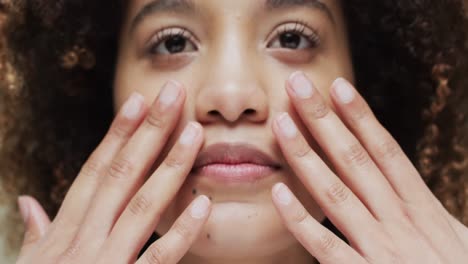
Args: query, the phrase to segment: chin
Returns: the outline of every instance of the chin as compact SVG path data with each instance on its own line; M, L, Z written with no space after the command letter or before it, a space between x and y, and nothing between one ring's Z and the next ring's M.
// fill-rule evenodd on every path
M263 192L259 190L255 199L247 200L231 199L227 199L220 201L213 198L212 205L212 211L201 233L189 251L187 255L191 255L196 258L222 258L237 259L257 257L260 258L284 251L292 247L297 247L300 245L283 223L272 202L270 196L268 189ZM192 200L191 186L185 186L179 193L162 216L161 220L156 229L157 234L165 234L170 228L177 218Z
M293 251L302 250L302 246L290 232L282 221L271 199L271 186L276 182L287 179L282 173L267 178L254 184L227 185L214 183L213 180L189 178L184 184L161 218L156 230L157 234L165 234L180 215L197 195L204 194L212 199L212 211L201 233L188 252L186 257L193 259L229 259L238 260L255 258L261 259ZM305 202L306 207L316 219L321 218L321 212L309 195L299 195ZM302 194L307 194L302 185L297 191Z
M214 203L211 215L201 234L191 248L189 254L204 258L221 258L237 259L257 257L260 258L284 251L298 243L284 225L272 204L241 203L237 202L224 202L222 203Z

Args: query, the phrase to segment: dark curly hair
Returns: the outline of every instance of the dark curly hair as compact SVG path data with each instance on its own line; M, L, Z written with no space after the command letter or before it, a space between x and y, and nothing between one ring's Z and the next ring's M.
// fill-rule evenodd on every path
M113 117L112 86L119 32L126 1L56 0L2 0L1 8L8 20L1 26L6 36L1 44L8 48L2 50L0 69L0 127L3 138L0 142L0 173L3 191L2 203L12 205L18 193L32 194L41 202L51 217L55 214L67 190L82 164L104 135ZM465 115L468 111L467 38L468 25L462 0L378 0L347 0L341 2L346 17L353 58L353 63L358 87L381 121L391 132L417 167L427 184L448 210L464 223L468 225L468 195L466 137L468 129ZM10 220L18 219L15 206L11 206Z

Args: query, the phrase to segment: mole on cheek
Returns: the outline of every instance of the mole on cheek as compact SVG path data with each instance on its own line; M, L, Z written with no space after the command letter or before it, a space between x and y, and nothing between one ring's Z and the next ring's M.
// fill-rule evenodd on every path
M208 240L209 238L210 240L211 236L208 232L207 237Z
M197 192L197 189L194 188L192 191L192 193L194 196Z

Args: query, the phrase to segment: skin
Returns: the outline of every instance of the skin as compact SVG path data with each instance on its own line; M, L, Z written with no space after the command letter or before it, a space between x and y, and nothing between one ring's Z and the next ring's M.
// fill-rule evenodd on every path
M321 263L459 263L468 257L468 229L449 215L424 184L416 170L395 141L379 123L352 83L353 76L343 17L337 1L324 1L331 13L316 8L296 7L265 9L263 1L228 1L214 0L194 1L198 14L172 10L149 15L136 24L132 22L147 1L134 0L129 2L121 36L114 90L117 113L109 132L86 163L68 193L56 218L51 222L36 201L29 197L20 197L19 204L28 229L18 263L57 263L312 263L315 257ZM271 177L253 186L221 186L209 181L186 178L199 151L219 142L249 143L268 153L281 164L281 169ZM160 28L175 26L187 28L195 42L193 48L176 55L149 54L145 48ZM304 33L313 28L320 38L320 46L302 49L286 49L276 45L274 31L286 22L298 20L308 25ZM349 246L318 223L328 216L350 241ZM154 230L162 236L137 260L137 254Z
M180 122L175 130L177 135L188 121L195 121L204 125L205 137L204 148L222 142L251 144L281 161L283 169L262 184L247 188L243 185L236 188L218 185L213 182L200 180L187 181L165 213L157 229L157 234L164 234L177 217L193 198L193 189L214 199L214 209L201 237L183 262L190 263L207 262L205 258L222 259L222 263L230 263L224 258L241 259L244 264L249 258L256 263L271 263L271 259L288 259L293 255L305 253L298 250L301 246L287 231L271 202L271 189L274 183L282 180L296 192L316 219L323 220L324 216L298 178L294 176L277 146L271 127L272 122L279 113L292 110L284 87L285 81L292 72L299 70L307 72L319 82L324 94L328 94L327 89L337 76L353 77L343 21L337 2L327 2L336 21L332 21L325 12L314 8L292 7L272 11L265 9L264 1L216 1L198 1L196 5L201 13L185 15L181 12L165 12L147 16L130 34L132 20L149 1L131 1L122 33L115 85L115 101L118 107L135 89L151 102L168 80L176 80L186 85L187 98ZM145 48L160 28L173 27L175 25L187 28L197 40L198 51L181 53L177 55L145 55ZM308 34L313 29L324 33L320 36L323 46L318 49L289 50L271 47L277 31L296 26L288 21L305 21L309 26L304 33ZM250 115L244 112L248 109L255 110ZM250 71L242 70L249 64ZM211 115L209 111L216 111L217 115ZM310 43L304 39L301 44ZM237 241L236 246L232 245L232 241ZM239 234L238 230L246 231ZM169 150L172 143L165 150Z

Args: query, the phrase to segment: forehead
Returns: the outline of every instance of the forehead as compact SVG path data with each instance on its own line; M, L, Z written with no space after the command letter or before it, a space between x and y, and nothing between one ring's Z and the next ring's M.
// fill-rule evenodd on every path
M314 5L329 2L329 0L249 0L245 1L241 0L217 0L213 1L207 0L127 0L126 3L130 5L142 5L147 4L152 2L156 2L162 6L187 5L199 5L205 3L210 3L212 4L219 3L223 5L230 3L240 3L247 2L252 5L259 5L270 6L275 7L287 5Z
M136 12L135 9L140 9L143 7L150 7L154 10L193 10L209 8L228 9L249 9L249 10L262 8L267 10L271 10L294 7L315 8L329 13L336 5L334 2L338 0L234 0L236 1L230 0L128 0L127 3L128 11L132 13Z

